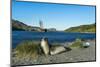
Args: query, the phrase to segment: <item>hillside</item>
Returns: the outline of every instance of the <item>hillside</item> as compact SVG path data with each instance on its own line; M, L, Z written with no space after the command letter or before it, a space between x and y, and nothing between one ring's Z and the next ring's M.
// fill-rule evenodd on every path
M22 22L21 22L17 20L12 20L12 31L37 31L42 32L47 31L45 32L52 31L56 31L56 29L55 28L43 29L39 28L41 27L31 26L27 25Z
M96 24L94 23L95 24L83 25L82 25L74 27L69 28L64 31L69 32L95 32L96 30Z
M25 24L24 23L17 20L12 20L12 30L15 31L40 31L42 30L38 27L35 27L29 26Z

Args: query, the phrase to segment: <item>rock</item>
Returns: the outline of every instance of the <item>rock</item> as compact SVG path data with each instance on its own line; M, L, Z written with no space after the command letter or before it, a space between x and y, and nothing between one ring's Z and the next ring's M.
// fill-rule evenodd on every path
M85 48L89 47L90 45L90 43L88 42L84 42L82 46Z

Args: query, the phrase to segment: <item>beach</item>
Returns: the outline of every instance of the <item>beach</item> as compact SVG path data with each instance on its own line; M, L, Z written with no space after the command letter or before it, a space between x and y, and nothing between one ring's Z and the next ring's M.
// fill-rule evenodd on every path
M44 56L46 55L39 55L38 58L34 59L34 60L30 58L27 57L26 59L26 57L22 59L15 59L17 58L12 55L13 57L12 58L12 62L11 60L13 66L14 65L28 65L33 64L31 65L44 64L49 64L58 63L62 63L77 62L91 61L95 61L96 59L96 54L95 56L96 53L95 52L96 48L95 50L96 44L95 46L95 41L89 41L89 42L91 45L87 48L73 48L72 50L61 53L60 54L52 55Z
M11 64L12 66L27 65L31 65L50 64L67 63L82 62L96 61L96 20L95 13L96 15L96 7L94 6L85 6L70 4L61 4L47 3L33 2L31 3L17 2L13 0L12 5L13 6L12 11L12 16L11 20L12 30L11 41L12 39L11 48ZM20 4L20 8L19 6ZM42 6L44 7L41 7Z

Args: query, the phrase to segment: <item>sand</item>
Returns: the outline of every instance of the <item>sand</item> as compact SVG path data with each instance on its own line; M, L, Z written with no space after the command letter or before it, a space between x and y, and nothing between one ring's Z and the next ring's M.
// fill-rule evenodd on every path
M21 60L16 60L16 58L14 57L12 57L12 65L28 65L33 64L31 65L41 64L45 64L60 63L65 63L74 62L78 62L82 61L80 62L89 61L95 61L96 60L95 49L95 41L90 41L90 45L91 43L90 47L86 48L75 48L70 51L68 51L55 55L51 56L51 55L46 56L44 55L40 55L37 59L33 60L29 58L19 59Z

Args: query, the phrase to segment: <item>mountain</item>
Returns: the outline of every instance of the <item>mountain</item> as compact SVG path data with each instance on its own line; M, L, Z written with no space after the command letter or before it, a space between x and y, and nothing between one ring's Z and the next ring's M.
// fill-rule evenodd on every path
M56 29L54 28L45 29L41 29L40 27L31 26L24 24L24 23L17 20L12 20L12 31L34 31L43 32L56 31Z
M85 33L90 32L95 33L96 29L96 23L92 24L86 25L75 26L77 27L71 27L65 30L67 32L84 32Z
M12 30L15 31L41 31L41 28L39 27L34 27L24 24L24 23L17 20L12 20Z

